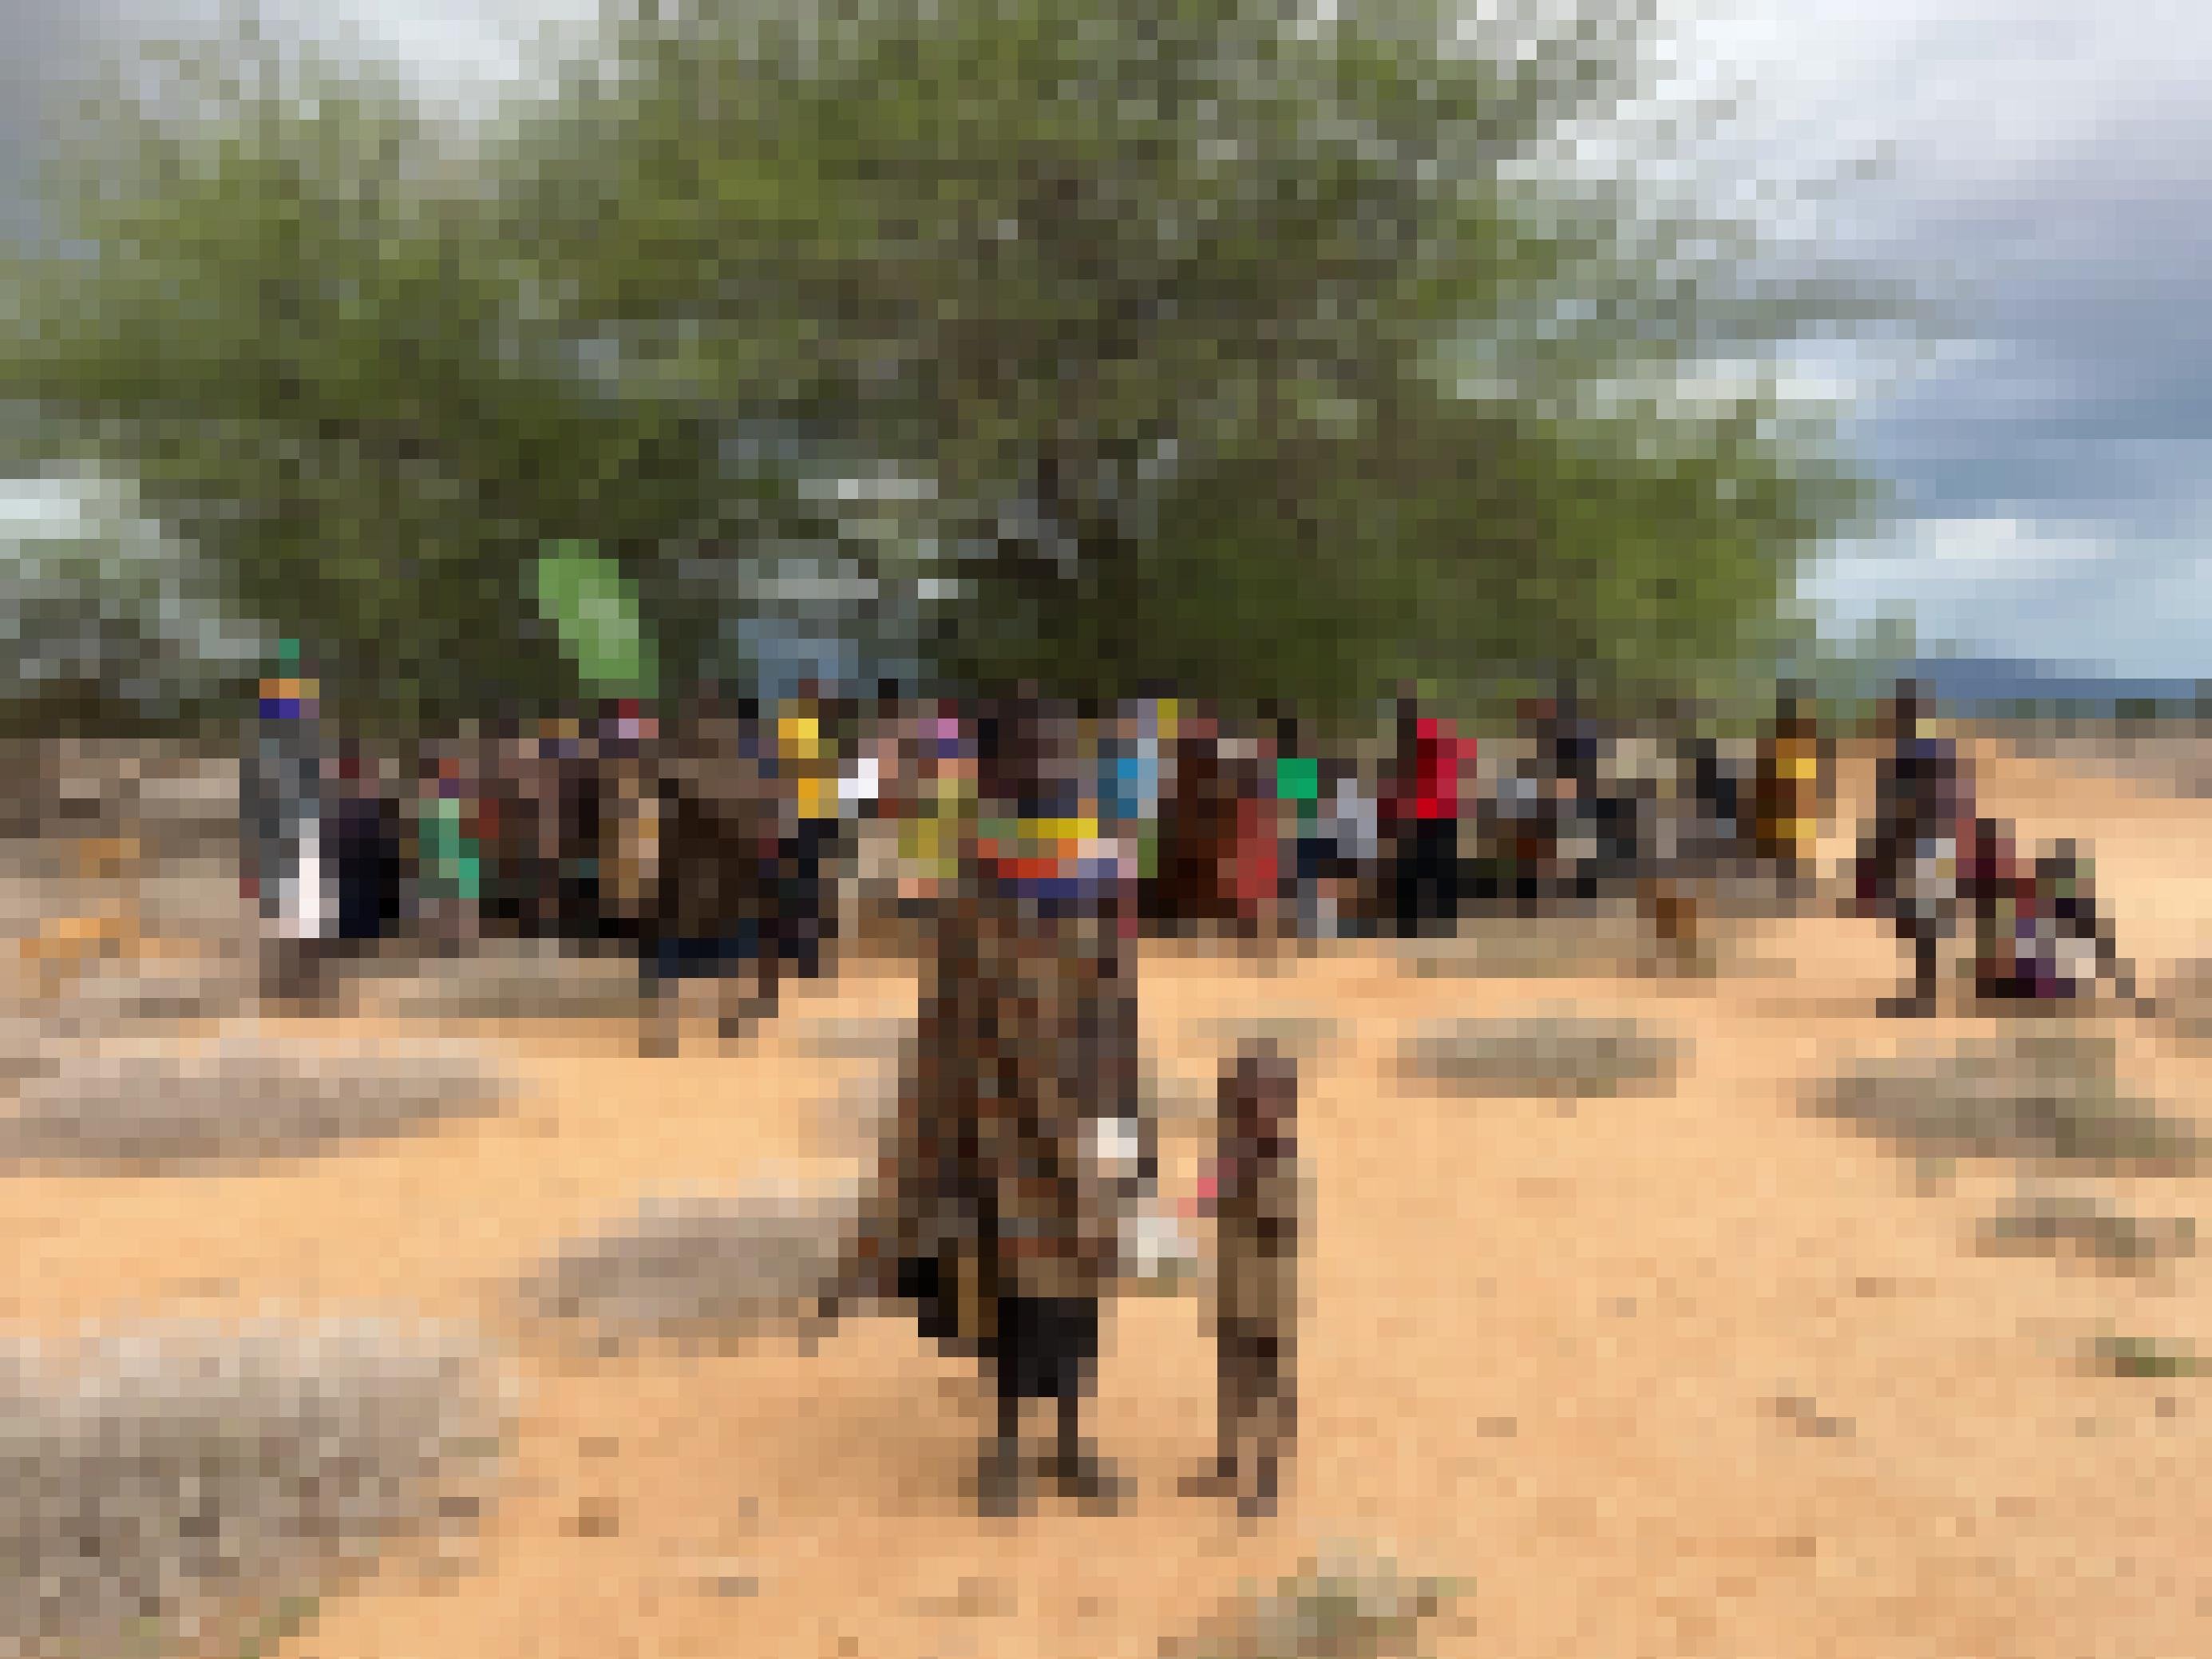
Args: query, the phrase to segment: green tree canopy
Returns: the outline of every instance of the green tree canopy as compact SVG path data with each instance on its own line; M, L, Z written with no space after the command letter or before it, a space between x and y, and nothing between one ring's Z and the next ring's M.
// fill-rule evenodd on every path
M1515 666L1580 663L1610 678L1663 679L1737 653L1778 612L1800 555L1852 501L1843 479L1780 423L1770 386L1753 385L1716 410L1592 413L1593 388L1666 375L1706 353L1742 357L1832 312L1839 290L1802 280L1785 292L1750 282L1747 232L1671 216L1530 164L1642 88L1645 40L1631 8L1592 4L1550 35L1461 44L1449 8L1393 3L1342 8L1340 21L1301 25L1274 4L890 0L837 18L757 4L718 6L621 27L611 62L583 70L525 140L524 219L592 331L641 384L696 388L726 407L833 431L931 481L927 546L957 592L933 643L954 676L1110 690L1157 677L1199 690L1359 696L1406 671L1458 681ZM1469 364L1488 362L1502 388L1469 396Z
M410 720L574 694L574 672L534 602L530 575L543 540L582 531L653 579L666 577L678 544L709 535L726 501L714 468L715 430L682 404L617 399L577 369L569 337L538 302L502 235L495 179L391 81L333 69L250 40L149 56L156 76L112 94L64 138L53 196L59 235L9 270L5 378L40 411L34 444L136 480L148 511L202 550L220 573L230 609L307 641L325 675L358 718ZM665 606L680 635L688 608Z

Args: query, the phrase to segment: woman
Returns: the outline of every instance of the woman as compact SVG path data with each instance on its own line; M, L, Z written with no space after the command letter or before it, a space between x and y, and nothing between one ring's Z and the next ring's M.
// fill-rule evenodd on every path
M1090 1500L1110 1499L1120 1486L1079 1436L1081 1403L1096 1382L1101 1305L1121 1271L1120 1224L1153 1177L1153 1155L1139 1109L1134 971L1113 915L1112 884L1085 878L1081 838L1067 833L1070 757L1052 744L1053 723L1032 706L995 710L978 723L980 821L963 874L968 886L939 921L921 999L915 1070L902 1086L898 1123L878 1188L890 1202L865 1248L872 1260L896 1265L896 1290L914 1303L924 1334L988 1363L996 1385L997 1425L981 1457L978 1492L987 1511L1008 1513L1022 1503L1021 1419L1028 1400L1052 1400L1059 1429L1050 1473L1065 1491Z

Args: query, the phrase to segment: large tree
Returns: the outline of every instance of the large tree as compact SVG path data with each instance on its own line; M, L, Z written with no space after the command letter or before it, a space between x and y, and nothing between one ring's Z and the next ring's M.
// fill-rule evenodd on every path
M1664 680L1741 653L1790 589L1797 560L1850 500L1756 380L1716 411L1661 404L1607 414L1589 394L1668 378L1710 356L1740 363L1832 310L1833 289L1748 281L1760 254L1747 228L1632 200L1619 185L1545 168L1546 155L1646 88L1648 33L1630 7L1585 3L1563 27L1468 33L1445 6L1363 3L1322 23L1244 0L1074 5L1033 0L878 0L855 14L735 3L629 20L525 138L521 216L586 327L641 384L682 386L755 417L805 422L929 482L922 544L954 596L939 611L934 655L952 675L1113 690L1154 678L1205 690L1361 696L1407 671L1455 680L1574 664L1616 682Z

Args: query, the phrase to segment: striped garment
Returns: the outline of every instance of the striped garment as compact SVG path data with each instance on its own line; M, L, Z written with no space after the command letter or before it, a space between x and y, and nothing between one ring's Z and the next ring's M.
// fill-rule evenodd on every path
M939 921L936 952L921 1001L915 1068L901 1086L898 1117L878 1186L884 1208L863 1250L879 1262L927 1259L961 1264L952 1279L974 1288L961 1302L960 1334L987 1340L988 1311L998 1296L1096 1297L1124 1273L1123 1228L1149 1186L1153 1130L1139 1109L1135 989L1116 930L1098 918L1040 915L1034 906L994 893L964 898ZM1127 1142L1139 1146L1132 1175Z

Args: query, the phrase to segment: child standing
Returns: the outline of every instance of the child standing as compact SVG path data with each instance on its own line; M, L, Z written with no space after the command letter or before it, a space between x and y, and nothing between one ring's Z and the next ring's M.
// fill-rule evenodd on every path
M1211 1470L1184 1484L1192 1494L1234 1493L1246 1516L1272 1514L1278 1497L1279 1466L1292 1454L1296 1433L1295 1353L1304 1201L1295 1141L1297 1084L1295 1066L1267 1042L1249 1047L1223 1075L1219 1088L1219 1153L1200 1192L1200 1208L1217 1217L1217 1295L1213 1322L1218 1366L1218 1440Z

